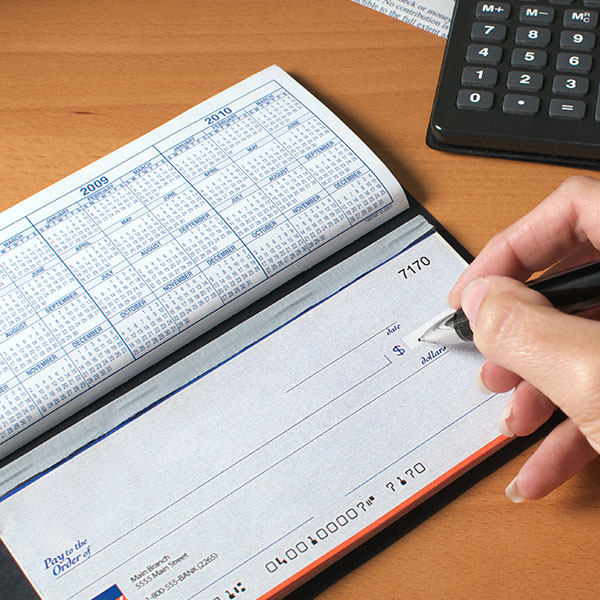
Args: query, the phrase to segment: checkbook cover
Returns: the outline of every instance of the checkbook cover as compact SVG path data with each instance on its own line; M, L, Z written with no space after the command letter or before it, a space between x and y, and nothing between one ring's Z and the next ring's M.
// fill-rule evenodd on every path
M404 278L412 278L417 270L428 274L435 289L437 282L433 274L441 276L439 285L448 287L465 263L453 262L453 271L435 270L429 256L419 254L421 248L427 249L443 263L449 255L448 245L466 260L468 255L421 206L409 197L409 207L400 214L283 285L112 393L87 411L82 411L4 467L3 494L33 477L33 484L22 488L27 492L67 469L90 451L94 452L109 440L164 409L172 400L160 401L184 385L183 396L194 386L186 386L192 377L210 370L222 363L231 364L256 351L256 341L274 340L291 322L293 327L324 311L350 290L357 289L378 272L394 273L394 260L413 259L406 265L398 264ZM324 521L323 527L316 526L289 548L285 547L273 554L262 566L263 577L275 576L278 582L265 597L274 597L286 593L378 531L503 444L504 440L487 432L488 442L476 445L476 451L432 477L423 463L418 461L389 481L386 492L394 507L357 525L358 515L366 514L377 501L372 493L353 503L332 521ZM149 576L141 569L124 580L87 584L72 598L121 596L139 598L138 590L149 593L155 576L174 575L165 590L155 589L150 595L189 586L192 575L220 561L219 552L208 554L191 565L189 553L167 554L156 558ZM65 549L78 558L77 566L49 550L43 561L44 568L64 582L100 552L87 538L78 536L66 544ZM405 339L413 353L397 343L381 356L383 363L342 393L352 395L354 388L388 370L394 359L403 360L406 352L422 363L418 368L436 369L449 356L446 351L431 350L419 357L414 353L414 331ZM343 372L343 377L358 376L372 358L369 348L400 330L391 320L389 325L357 344L350 354L357 363ZM303 397L304 391L347 354L343 354L309 377L296 382L286 393ZM252 598L252 587L246 587L245 582L231 579L219 593L206 590L210 598L235 596L242 593ZM390 499L408 484L408 478L421 477L432 479L406 500L396 502ZM312 519L326 518L325 514L314 516L287 532L286 536L312 525ZM83 440L95 440L108 432L114 432L82 452L78 452ZM336 539L334 533L345 526L357 528L353 534ZM309 545L328 549L306 562ZM467 415L484 405L492 411L495 400L488 398L467 411ZM371 481L368 477L346 493L351 496ZM112 542L104 547L104 558L114 551ZM361 320L358 315L347 329L351 332ZM379 284L373 291L373 299L383 292ZM418 297L413 297L408 306L420 306ZM68 455L74 456L55 468L55 464ZM22 494L18 492L6 498L8 503ZM338 385L333 379L325 381L324 386ZM296 564L305 563L303 567L289 567L298 556ZM10 582L0 589L18 589ZM342 417L333 428L347 422L347 417ZM367 405L355 409L366 415ZM202 589L190 597L204 597ZM135 418L123 427L118 426L137 415L141 418ZM445 426L432 436L444 435ZM381 302L389 301L389 294L383 294ZM262 548L265 553L278 540ZM302 427L303 417L292 426ZM227 527L230 520L225 519L220 526ZM176 598L183 592L170 592ZM314 331L323 331L321 323ZM27 591L18 596L25 600ZM249 562L257 557L250 553ZM209 377L221 371L216 368ZM53 540L52 534L42 539Z

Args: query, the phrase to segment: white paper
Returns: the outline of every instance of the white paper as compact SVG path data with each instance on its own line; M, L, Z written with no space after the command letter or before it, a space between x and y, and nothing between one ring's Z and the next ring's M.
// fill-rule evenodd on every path
M454 6L454 0L353 0L354 2L373 9L411 25L444 38L447 38L452 18Z
M44 600L104 600L122 593L129 600L179 599L222 600L233 597L258 598L278 589L305 568L312 567L425 493L443 484L449 473L487 446L501 443L496 421L507 398L481 394L475 383L482 358L471 344L450 349L425 343L411 349L403 339L441 311L446 293L466 264L437 233L433 233L356 281L0 503L0 535Z
M6 454L297 274L407 207L404 191L374 154L327 109L280 68L273 66L190 110L162 126L1 214L0 230L0 457Z

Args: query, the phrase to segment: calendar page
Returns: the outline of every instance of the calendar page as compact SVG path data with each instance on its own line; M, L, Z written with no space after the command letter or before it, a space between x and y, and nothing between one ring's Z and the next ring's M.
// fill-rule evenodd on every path
M408 204L402 188L375 155L332 113L279 67L272 66L183 114L164 125L2 213L0 225L0 457L8 453L271 290L404 209Z
M0 502L0 535L43 600L232 600L277 598L405 512L508 440L499 433L497 421L508 396L479 391L476 381L482 358L472 343L451 348L417 341L430 322L449 312L444 301L446 292L467 265L434 229L429 234L235 356Z

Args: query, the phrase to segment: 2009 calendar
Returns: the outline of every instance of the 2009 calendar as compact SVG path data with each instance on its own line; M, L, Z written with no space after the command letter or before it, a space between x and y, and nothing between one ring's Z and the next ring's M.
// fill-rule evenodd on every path
M195 108L2 214L0 237L0 456L4 455L238 310L406 207L407 201L401 187L367 147L319 102L278 67L271 67Z

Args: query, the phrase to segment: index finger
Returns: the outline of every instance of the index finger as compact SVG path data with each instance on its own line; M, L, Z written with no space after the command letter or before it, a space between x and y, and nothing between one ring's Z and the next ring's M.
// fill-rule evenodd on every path
M448 296L448 303L458 309L462 291L468 282L478 277L490 275L503 275L524 281L534 272L547 268L566 255L573 252L585 244L591 243L596 249L600 249L600 181L586 176L575 176L567 179L535 208L502 232L492 238L473 262L462 275Z

